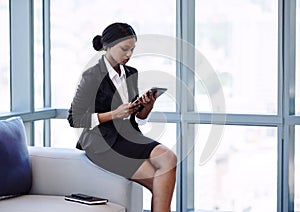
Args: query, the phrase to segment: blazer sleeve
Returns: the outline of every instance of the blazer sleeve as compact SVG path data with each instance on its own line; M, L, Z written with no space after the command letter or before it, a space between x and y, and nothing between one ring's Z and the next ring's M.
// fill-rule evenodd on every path
M76 93L71 104L71 106L69 110L68 118L67 118L71 127L80 128L90 128L91 126L91 116L93 112L94 114L95 108L95 100L97 91L100 83L97 79L97 78L93 72L89 71L87 71L83 73L83 74L79 84L77 88Z

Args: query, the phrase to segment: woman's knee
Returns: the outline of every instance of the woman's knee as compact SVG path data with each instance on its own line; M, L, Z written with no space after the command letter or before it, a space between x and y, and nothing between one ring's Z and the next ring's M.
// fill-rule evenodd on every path
M168 153L168 161L170 168L172 168L176 169L177 163L177 158L176 154L175 154L170 150Z
M151 158L150 159L153 164L156 168L173 169L173 168L176 169L177 163L177 156L171 150L164 146L157 146L153 151L151 154Z

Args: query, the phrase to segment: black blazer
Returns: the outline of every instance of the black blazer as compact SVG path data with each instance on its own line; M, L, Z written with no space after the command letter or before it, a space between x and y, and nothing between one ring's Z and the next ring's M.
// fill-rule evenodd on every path
M68 120L71 127L80 128L84 128L78 141L77 148L88 149L94 152L103 152L109 149L117 140L119 134L118 129L119 124L124 124L124 120L115 120L103 123L99 125L92 130L90 130L91 124L91 117L92 113L102 113L112 111L122 104L122 101L120 96L109 76L104 60L103 55L98 63L87 70L82 75L82 77L78 86L69 111ZM135 68L128 66L124 66L125 70L129 101L135 99L138 95L138 82L137 71ZM137 131L140 132L138 125L135 121L134 114L132 114L129 121L125 121Z

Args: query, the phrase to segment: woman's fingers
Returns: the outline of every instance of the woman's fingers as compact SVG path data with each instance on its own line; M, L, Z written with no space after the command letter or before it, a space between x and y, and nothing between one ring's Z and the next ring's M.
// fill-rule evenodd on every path
M155 98L151 90L148 91L148 92L142 95L142 102L143 104L147 104L151 102L151 101L155 101Z
M140 104L138 103L129 103L129 115L137 111L138 109Z

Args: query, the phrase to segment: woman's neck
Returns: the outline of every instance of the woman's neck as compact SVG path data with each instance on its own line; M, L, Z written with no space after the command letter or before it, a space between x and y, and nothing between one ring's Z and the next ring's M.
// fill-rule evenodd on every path
M119 77L121 75L121 71L120 66L118 63L117 65L113 66L114 70L118 73Z
M108 61L113 68L118 74L120 77L121 72L120 65L111 57L107 54L105 54L105 56Z

